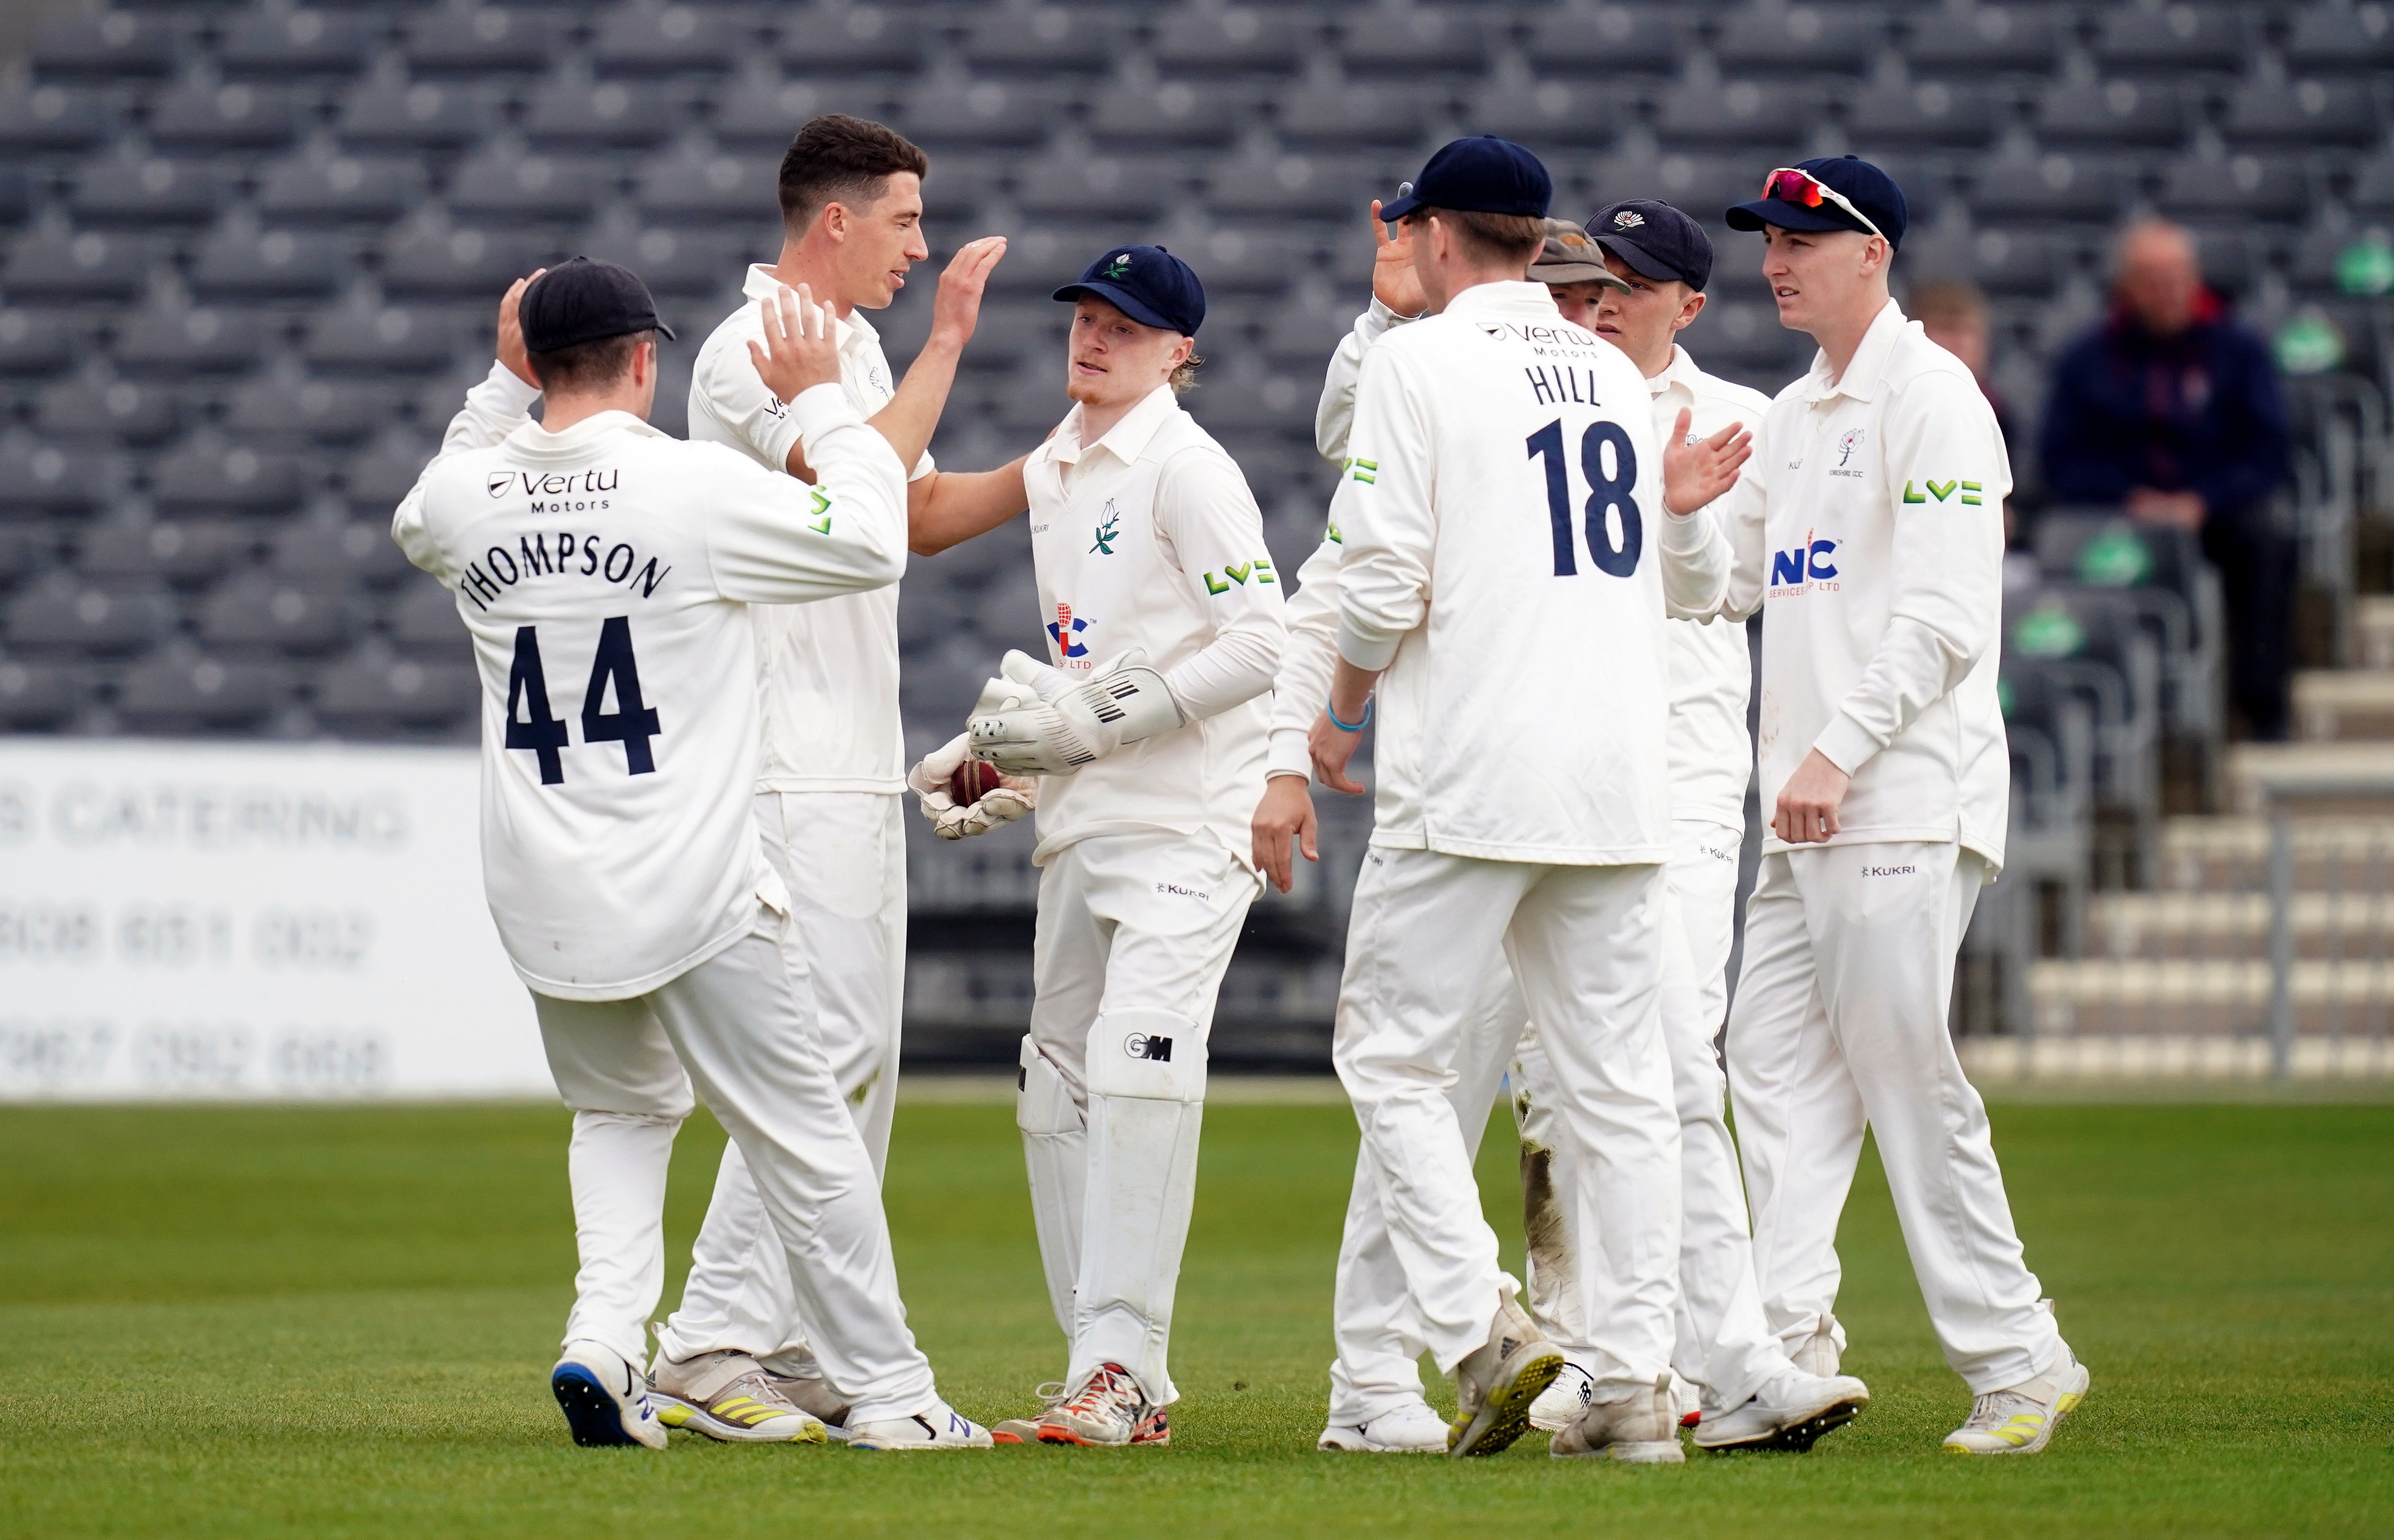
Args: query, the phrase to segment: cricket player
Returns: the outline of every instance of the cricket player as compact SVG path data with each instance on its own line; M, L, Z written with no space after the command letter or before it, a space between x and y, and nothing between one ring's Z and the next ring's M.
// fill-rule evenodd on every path
M1737 487L1727 508L1735 560L1725 612L1765 614L1757 748L1762 802L1772 818L1757 886L1747 906L1744 958L1726 1045L1764 1311L1799 1365L1832 1374L1845 1340L1832 1313L1840 1279L1835 1232L1866 1127L1874 1131L1916 1275L1943 1351L1976 1400L1945 1447L1965 1454L2037 1453L2089 1387L2021 1255L1980 1098L1966 1078L1946 1027L1954 958L1980 888L1999 872L2006 829L2009 760L1996 691L2006 457L1993 415L1965 363L1929 341L1888 296L1888 270L1908 223L1903 193L1881 169L1848 155L1772 170L1759 198L1727 211L1730 227L1767 234L1762 265L1783 324L1820 342L1812 368L1774 400L1756 440L1757 477Z
M793 421L820 480L811 490L714 446L680 443L649 427L660 324L645 286L624 269L577 258L509 291L499 363L452 424L441 452L395 514L393 535L413 561L452 587L474 642L484 687L482 836L486 892L504 944L533 995L550 1065L575 1122L569 1165L582 1267L553 1387L577 1443L665 1445L638 1367L663 1275L663 1206L670 1148L696 1087L742 1150L828 1381L851 1408L850 1442L866 1448L987 1448L989 1434L946 1407L905 1323L874 1168L835 1083L804 988L784 962L791 899L758 841L751 782L760 743L750 604L800 604L891 585L905 565L903 467L841 392L829 318L802 293L780 297L750 365ZM582 704L559 712L550 680ZM546 398L542 424L525 417L534 396Z
M969 721L969 752L1008 775L1038 776L1035 862L1041 869L1033 962L1035 998L1021 1052L1018 1115L1050 1300L1070 1344L1067 1372L1040 1416L999 1425L997 1434L1064 1445L1168 1444L1174 1389L1167 1362L1175 1289L1193 1201L1209 1033L1219 985L1260 879L1243 857L1263 772L1269 691L1283 636L1281 593L1255 502L1240 468L1177 403L1206 305L1197 274L1162 247L1127 244L1104 254L1054 297L1073 304L1066 386L1074 407L1025 467L1038 590L1049 639L1047 664L1010 652Z
M884 1167L895 1099L906 926L903 753L899 703L898 586L894 584L811 604L755 609L765 704L756 810L769 855L796 904L796 967L810 980L827 1054L878 1172ZM691 439L727 445L770 470L813 480L797 424L747 362L778 294L801 283L826 299L836 316L841 387L906 466L910 545L925 554L999 522L1023 507L1019 463L976 476L938 470L927 450L1004 238L968 242L951 261L936 296L931 336L899 386L864 311L889 306L912 264L928 257L921 228L924 152L882 125L830 114L805 124L783 156L778 189L785 235L777 263L748 270L745 304L717 326L701 349L690 391ZM652 1385L666 1419L725 1441L781 1441L810 1415L838 1432L848 1412L817 1372L757 1195L736 1145L727 1147L680 1308L660 1329Z
M1659 1016L1663 861L1669 851L1663 618L1717 605L1728 546L1711 520L1690 517L1734 477L1731 470L1681 506L1668 506L1648 395L1624 353L1563 320L1526 269L1540 252L1552 186L1542 164L1520 147L1485 136L1451 142L1383 215L1412 225L1413 262L1432 316L1386 336L1363 355L1347 476L1333 509L1346 546L1339 572L1338 661L1311 741L1317 776L1342 778L1369 710L1381 706L1375 835L1357 887L1334 1053L1425 1341L1459 1389L1450 1454L1492 1454L1510 1445L1564 1360L1522 1312L1480 1209L1451 1091L1471 1011L1452 979L1475 977L1501 944L1554 1067L1557 1108L1587 1163L1577 1185L1585 1253L1580 1277L1595 1399L1554 1441L1555 1453L1664 1463L1680 1459L1669 1373L1678 1243L1678 1131Z

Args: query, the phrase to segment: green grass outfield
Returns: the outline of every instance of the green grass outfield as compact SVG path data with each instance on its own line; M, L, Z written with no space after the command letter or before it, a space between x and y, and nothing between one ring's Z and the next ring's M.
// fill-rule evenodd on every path
M1357 1137L1342 1106L1217 1104L1208 1108L1203 1185L1178 1300L1177 1443L1167 1451L1009 1449L976 1455L870 1456L832 1448L722 1446L678 1435L667 1454L572 1448L545 1386L573 1267L564 1175L565 1113L537 1107L0 1111L0 1330L12 1373L0 1428L0 1535L679 1536L1351 1534L1738 1535L2394 1534L2394 1106L1998 1104L1996 1139L2029 1251L2095 1381L2091 1398L2041 1458L1965 1461L1937 1451L1967 1399L1934 1349L1874 1158L1845 1219L1849 1365L1876 1393L1866 1416L1806 1456L1701 1457L1664 1469L1547 1460L1537 1434L1492 1460L1318 1454L1334 1254ZM915 1099L901 1112L888 1195L913 1322L954 1402L980 1419L1021 1414L1063 1362L1038 1274L1009 1107ZM701 1121L685 1132L673 1186L674 1296L721 1136ZM1482 1169L1494 1213L1506 1212L1507 1140Z

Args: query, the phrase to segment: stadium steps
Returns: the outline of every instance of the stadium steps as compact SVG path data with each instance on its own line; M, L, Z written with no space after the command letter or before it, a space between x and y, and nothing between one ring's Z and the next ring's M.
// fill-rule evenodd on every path
M2394 737L2394 667L2306 671L2295 676L2293 690L2295 722L2302 739L2308 742L2383 741Z

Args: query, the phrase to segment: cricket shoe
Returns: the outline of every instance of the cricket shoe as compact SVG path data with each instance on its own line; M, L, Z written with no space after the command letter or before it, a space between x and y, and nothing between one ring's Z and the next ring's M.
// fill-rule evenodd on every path
M1103 1363L1077 1389L1049 1407L1038 1421L1036 1436L1041 1442L1091 1446L1169 1445L1170 1430L1165 1409L1148 1402L1133 1375L1119 1363Z
M1007 1418L992 1425L990 1429L993 1441L1000 1444L1028 1444L1039 1441L1038 1433L1041 1417L1027 1418ZM1043 1406L1042 1416L1063 1401L1066 1386L1061 1382L1044 1382L1034 1390Z
M1455 1458L1494 1454L1509 1447L1530 1428L1530 1410L1535 1401L1559 1375L1566 1362L1560 1349L1544 1338L1511 1295L1502 1295L1485 1343L1455 1364L1459 1414L1449 1428L1448 1454Z
M991 1431L965 1417L942 1402L937 1402L921 1413L899 1418L855 1423L848 1428L848 1446L854 1451L888 1451L987 1449L994 1443Z
M1530 1406L1529 1419L1532 1427L1549 1433L1558 1432L1569 1425L1591 1401L1593 1379L1584 1369L1566 1361L1561 1372Z
M851 1407L819 1375L792 1375L780 1373L768 1366L765 1370L767 1385L796 1408L822 1423L830 1440L846 1441L846 1423Z
M648 1377L649 1392L660 1421L667 1427L695 1432L719 1441L822 1443L829 1438L824 1423L790 1401L773 1383L770 1375L749 1355L729 1349L696 1354L679 1362L660 1354Z
M1579 1457L1609 1458L1626 1463L1684 1463L1684 1454L1677 1438L1679 1419L1669 1374L1659 1375L1654 1386L1616 1401L1592 1401L1573 1422L1552 1439L1548 1452L1556 1458Z
M1823 1378L1835 1377L1840 1372L1840 1355L1835 1318L1824 1314L1811 1336L1789 1349L1788 1356L1796 1368L1809 1375Z
M565 1416L574 1443L586 1447L635 1445L660 1450L667 1446L667 1433L650 1401L644 1382L637 1367L608 1348L591 1341L569 1342L551 1374L551 1389Z
M1953 1454L1980 1455L2029 1454L2044 1451L2061 1420L2080 1404L2091 1386L2091 1375L2065 1347L2061 1361L2045 1374L2012 1387L1976 1397L1969 1419L1943 1441L1943 1449Z
M1415 1401L1359 1425L1328 1425L1316 1443L1319 1451L1408 1454L1445 1454L1448 1443L1448 1428L1444 1419L1425 1402Z
M1851 1421L1870 1401L1867 1387L1854 1376L1816 1376L1796 1369L1779 1372L1742 1405L1720 1414L1705 1415L1699 1421L1692 1438L1698 1448L1709 1451L1764 1450L1809 1451L1819 1438Z

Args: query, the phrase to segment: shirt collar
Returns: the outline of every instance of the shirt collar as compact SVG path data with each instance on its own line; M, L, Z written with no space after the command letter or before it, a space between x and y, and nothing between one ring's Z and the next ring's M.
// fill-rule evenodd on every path
M1673 343L1671 362L1664 371L1646 381L1651 395L1659 396L1675 385L1682 386L1694 395L1696 380L1702 373L1682 346Z
M520 451L541 456L571 455L585 452L593 442L612 433L627 431L637 435L663 439L670 436L628 411L612 410L587 417L559 432L552 433L536 421L527 421L508 434L506 442Z
M839 346L844 352L863 343L878 343L878 332L860 311L852 309L847 317L836 318ZM743 285L743 297L759 302L770 300L783 286L775 276L773 266L769 264L751 264Z
M1095 444L1084 445L1079 441L1085 408L1076 404L1054 441L1053 457L1059 464L1074 465L1085 454L1102 449L1126 466L1137 461L1157 431L1179 410L1176 395L1168 382L1159 386L1128 412Z
M1502 281L1474 285L1453 296L1442 313L1467 318L1479 316L1559 319L1559 313L1546 283L1524 281Z
M1825 350L1817 352L1811 368L1803 381L1802 394L1805 401L1816 402L1838 394L1862 402L1873 400L1893 349L1910 324L1892 296L1871 323L1842 375L1832 382Z

